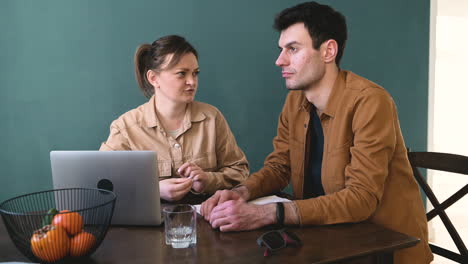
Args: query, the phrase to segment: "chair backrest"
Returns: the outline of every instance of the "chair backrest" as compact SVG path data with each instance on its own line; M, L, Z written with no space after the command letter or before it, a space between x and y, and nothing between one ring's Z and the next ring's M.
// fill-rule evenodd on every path
M452 238L460 253L457 253L433 244L429 244L433 253L440 255L444 257L460 263L468 263L468 251L462 239L446 213L445 210L468 193L468 184L467 184L454 194L441 203L438 200L422 175L418 168L436 170L449 172L468 175L468 157L454 154L430 152L408 152L408 156L412 167L414 176L417 181L429 200L435 208L426 214L428 222L429 221L438 215Z

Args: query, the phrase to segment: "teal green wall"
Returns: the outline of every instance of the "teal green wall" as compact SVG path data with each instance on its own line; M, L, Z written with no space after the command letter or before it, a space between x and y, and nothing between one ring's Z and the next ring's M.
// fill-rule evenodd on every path
M240 145L247 155L253 171L259 169L265 157L272 149L271 141L276 133L277 118L286 93L279 69L273 64L278 53L277 44L278 33L271 28L274 15L283 9L301 1L205 0L201 1L123 0L76 1L72 0L1 0L0 8L0 201L18 194L51 188L51 180L49 154L50 150L97 149L108 136L110 122L124 112L145 102L134 81L132 59L135 48L141 43L148 42L166 34L182 34L199 50L201 73L197 99L217 106L225 115ZM326 1L346 15L349 26L349 39L342 66L382 85L392 94L399 108L402 129L408 146L415 150L426 149L429 21L429 1L385 0Z

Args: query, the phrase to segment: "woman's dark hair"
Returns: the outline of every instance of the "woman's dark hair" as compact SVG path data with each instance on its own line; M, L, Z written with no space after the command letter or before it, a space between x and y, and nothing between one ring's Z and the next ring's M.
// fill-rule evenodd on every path
M146 97L149 98L154 94L154 87L149 82L146 75L148 70L160 71L172 68L174 66L179 62L182 56L188 53L193 53L198 60L198 55L194 47L181 36L174 35L170 35L159 38L151 44L143 44L138 47L135 53L134 59L135 69L135 76L141 90ZM162 65L166 63L166 59L169 54L174 54L163 70Z
M332 39L336 41L338 45L338 52L335 60L338 67L344 51L347 38L347 31L346 20L344 16L327 5L322 5L316 2L306 2L284 10L276 16L274 23L274 28L280 32L286 29L290 26L297 23L304 23L313 41L313 48L317 50L320 48L321 44L328 40Z

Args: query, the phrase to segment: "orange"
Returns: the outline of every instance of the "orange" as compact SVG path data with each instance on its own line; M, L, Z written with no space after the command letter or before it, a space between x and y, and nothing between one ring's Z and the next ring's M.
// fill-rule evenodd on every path
M91 234L87 232L83 231L83 232L79 233L72 238L71 237L70 251L70 255L74 257L82 256L88 253L91 248L95 245L96 241L95 237Z
M47 225L42 228L34 232L34 233L31 239L31 248L34 255L41 260L47 262L54 262L64 257L68 254L70 247L70 240L65 230L59 226Z
M52 220L52 224L56 226L60 226L64 228L67 232L70 235L74 235L82 231L84 225L82 216L79 213L75 212L71 212L67 210L63 210L56 214Z

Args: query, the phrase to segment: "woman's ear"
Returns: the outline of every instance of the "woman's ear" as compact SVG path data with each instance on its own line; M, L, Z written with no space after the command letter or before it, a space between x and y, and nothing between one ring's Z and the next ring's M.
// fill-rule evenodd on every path
M148 81L154 88L158 88L160 87L158 77L158 73L153 70L148 70L146 74L146 77Z
M330 63L335 62L336 57L338 52L338 45L336 41L332 39L326 41L321 45L322 55L323 58L325 63Z

